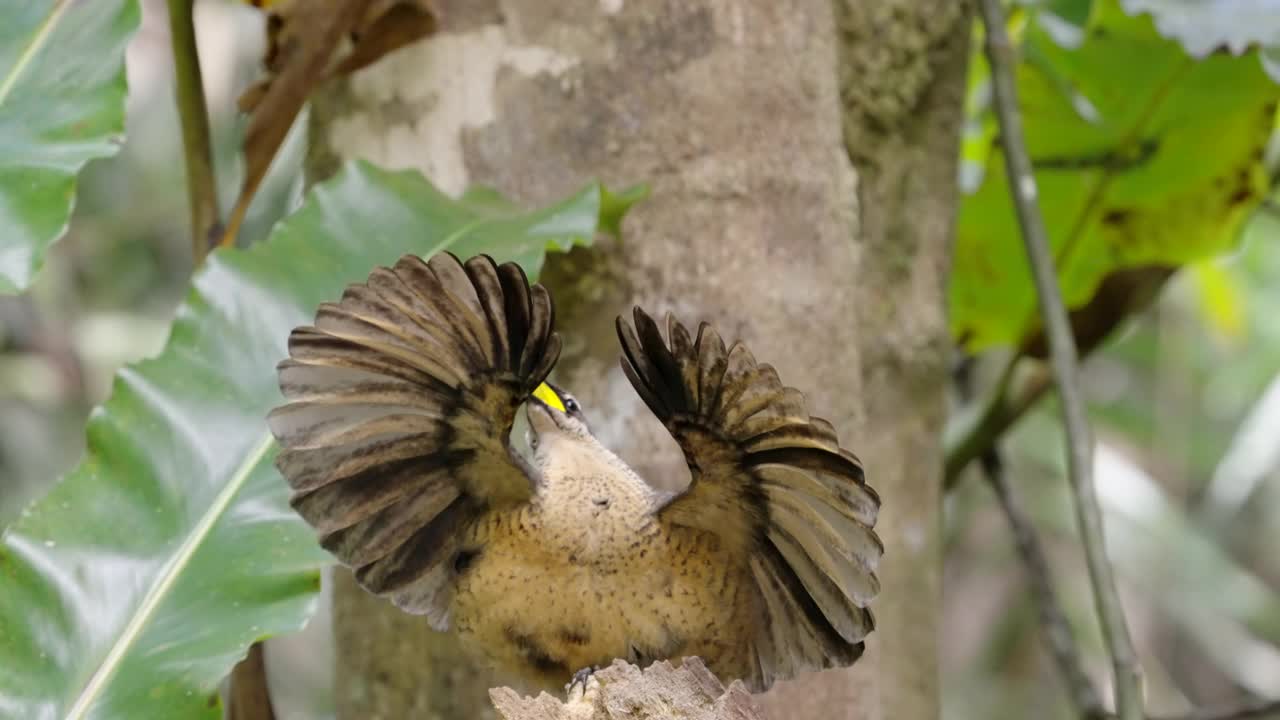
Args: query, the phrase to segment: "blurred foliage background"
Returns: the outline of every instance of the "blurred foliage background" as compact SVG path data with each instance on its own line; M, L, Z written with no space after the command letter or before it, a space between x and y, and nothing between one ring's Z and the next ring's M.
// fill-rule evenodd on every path
M1232 702L1243 696L1274 697L1280 690L1280 531L1280 247L1280 220L1265 208L1251 218L1239 251L1186 268L1172 279L1155 305L1140 315L1084 364L1084 379L1097 441L1096 480L1121 593L1147 676L1150 711L1167 714ZM948 496L946 507L947 552L944 579L944 695L948 718L1072 718L1056 668L1044 650L1036 616L1005 519L988 487L975 475ZM1108 694L1110 667L1096 622L1064 478L1064 451L1058 408L1050 399L1032 412L1002 443L1010 481L1017 486L1047 546L1058 587L1095 682Z
M1280 214L1270 189L1276 176L1276 76L1268 44L1278 41L1275 15L1249 14L1259 3L1052 0L1016 7L1009 24L1022 55L1016 73L1029 150L1066 300L1104 326L1124 316L1126 301L1097 290L1124 269L1160 276L1176 269L1154 304L1124 322L1084 363L1084 382L1098 446L1095 475L1114 566L1147 681L1148 711L1157 716L1280 694L1280 532L1280 292ZM989 488L972 468L946 502L944 699L948 718L1071 717L1070 704L1044 643L1005 519ZM962 205L952 286L952 325L959 342L971 350L998 348L981 362L995 375L1007 361L999 346L1022 345L1034 334L1034 301L1017 248L1018 236L1000 163L985 59L976 50L970 70L969 118L962 156ZM1095 683L1110 697L1110 667L1098 628L1067 491L1060 411L1049 397L1000 442L1010 482L1018 488L1046 545L1059 592Z
M1085 363L1085 382L1098 441L1097 484L1106 515L1109 546L1148 680L1149 708L1159 715L1251 696L1280 697L1280 421L1280 201L1267 190L1280 169L1274 142L1276 79L1267 75L1272 49L1242 49L1280 38L1230 0L1179 3L1058 0L1021 7L1010 22L1024 54L1018 77L1031 146L1069 298L1083 303L1107 274L1124 267L1180 266L1155 303L1126 322ZM144 0L142 26L129 47L128 139L114 158L92 162L82 175L70 232L53 247L31 290L0 298L0 527L11 520L81 458L84 421L122 364L152 355L162 347L193 267L163 1ZM946 500L944 695L947 718L1071 717L1060 681L1045 651L1004 517L981 479L968 476ZM963 348L995 349L981 365L997 368L1006 361L1001 347L1025 337L1034 308L1007 200L980 43L975 43L961 184L967 194L960 220L953 291L953 327ZM1099 637L1066 490L1058 410L1051 399L1041 403L1000 443L1009 469L1047 544L1058 585L1096 681L1108 696L1108 663ZM239 178L237 150L243 128L234 100L256 77L263 46L260 14L238 3L201 2L197 18L223 198L233 199ZM258 240L301 196L301 121L255 201L240 243ZM281 717L323 715L326 701L277 704ZM324 658L305 645L292 659L323 667ZM1142 93L1154 94L1145 114L1131 110ZM1102 150L1118 146L1131 154L1110 158Z
M143 22L127 50L127 137L116 156L89 164L81 176L69 233L53 245L31 288L22 295L0 295L0 525L10 519L78 461L84 447L83 426L91 408L105 400L113 374L125 363L152 356L163 347L174 312L187 290L192 263L180 130L174 100L172 61L164 0L142 0ZM239 152L244 123L236 108L236 99L259 75L264 42L261 14L252 8L231 2L204 2L197 5L197 24L222 199L229 205L239 187L242 161ZM300 197L305 123L299 121L251 209L243 235L245 245L260 240Z

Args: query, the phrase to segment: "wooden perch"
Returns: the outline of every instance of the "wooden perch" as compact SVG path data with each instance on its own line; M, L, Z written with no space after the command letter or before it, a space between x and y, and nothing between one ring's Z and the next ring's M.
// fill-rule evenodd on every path
M762 720L750 694L740 681L735 680L726 691L723 685L705 666L698 657L684 658L681 667L674 667L670 662L660 661L643 670L620 660L592 675L584 690L575 687L565 703L544 692L533 698L521 696L517 691L506 687L490 689L490 697L499 713L505 720L656 720L677 717L689 720Z

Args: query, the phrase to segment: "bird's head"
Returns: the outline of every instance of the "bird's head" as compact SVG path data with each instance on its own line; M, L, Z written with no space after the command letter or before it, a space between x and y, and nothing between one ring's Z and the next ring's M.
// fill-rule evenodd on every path
M583 522L584 517L594 517L616 501L630 497L632 509L648 509L653 490L628 465L599 441L592 433L578 401L563 389L544 381L533 393L526 405L528 424L527 439L533 454L532 463L538 474L539 495L547 502L562 504L563 508L578 508L587 514L563 511L560 519L571 524Z
M594 446L595 442L579 403L568 391L543 381L528 400L526 413L529 421L528 442L536 456L544 452L548 446L565 441L576 444L587 440Z

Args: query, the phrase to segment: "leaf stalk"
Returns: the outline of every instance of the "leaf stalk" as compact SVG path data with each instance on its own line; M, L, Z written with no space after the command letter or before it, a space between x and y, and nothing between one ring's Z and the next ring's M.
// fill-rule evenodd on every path
M182 131L184 160L190 210L193 259L198 266L221 234L215 169L213 164L211 133L197 45L193 13L194 0L167 0L175 75L176 102Z

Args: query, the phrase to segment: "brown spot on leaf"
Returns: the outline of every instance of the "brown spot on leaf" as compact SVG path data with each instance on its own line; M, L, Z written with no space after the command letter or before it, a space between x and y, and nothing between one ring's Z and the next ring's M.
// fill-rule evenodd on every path
M1102 217L1102 224L1110 226L1116 226L1124 224L1131 217L1131 211L1124 209L1110 209L1105 212Z
M1243 187L1234 191L1228 199L1229 205L1234 207L1242 205L1252 200L1255 196L1251 188Z

